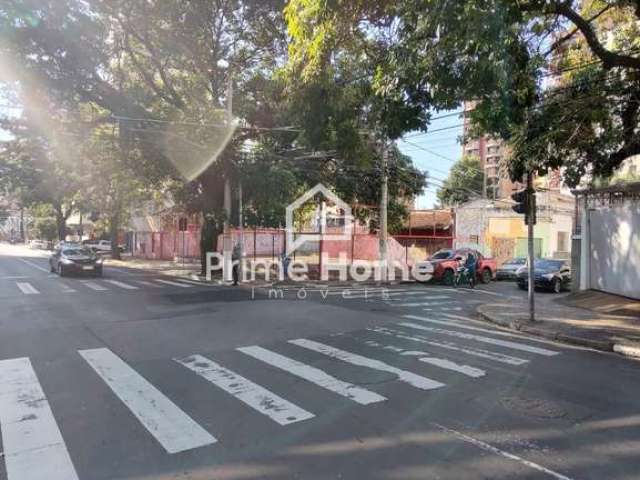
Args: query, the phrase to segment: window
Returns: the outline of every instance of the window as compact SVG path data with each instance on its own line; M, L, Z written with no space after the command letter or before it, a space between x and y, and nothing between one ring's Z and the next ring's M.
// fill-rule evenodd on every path
M568 232L557 232L557 251L562 252L566 252L569 250L568 247Z

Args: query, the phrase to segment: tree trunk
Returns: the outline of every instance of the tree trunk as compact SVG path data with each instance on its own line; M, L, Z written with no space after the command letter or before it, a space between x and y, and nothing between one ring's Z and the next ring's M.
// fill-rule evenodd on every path
M62 210L62 206L58 206L54 206L55 214L56 225L58 240L63 241L65 240L67 227L66 226L66 217Z
M120 223L120 217L119 213L115 213L110 219L110 230L111 252L111 257L114 259L120 260L121 258L118 240L118 234Z

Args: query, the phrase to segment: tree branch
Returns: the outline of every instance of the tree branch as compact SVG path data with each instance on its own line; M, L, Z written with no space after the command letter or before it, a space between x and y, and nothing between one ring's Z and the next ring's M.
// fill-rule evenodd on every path
M595 31L589 21L572 9L570 3L562 1L549 4L543 8L548 13L555 13L561 15L571 21L584 37L593 54L601 60L605 69L610 69L614 67L622 67L636 69L640 70L640 58L616 53L606 49L599 40Z

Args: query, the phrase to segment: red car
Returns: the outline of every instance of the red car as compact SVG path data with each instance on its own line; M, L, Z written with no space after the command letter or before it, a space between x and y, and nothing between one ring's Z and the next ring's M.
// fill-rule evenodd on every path
M437 281L442 281L450 286L453 282L454 275L460 259L466 260L468 254L472 253L475 257L477 261L476 268L477 279L483 283L488 283L495 278L497 267L497 263L494 259L485 257L476 250L465 248L455 250L451 249L440 250L432 255L428 260L433 266L433 278Z

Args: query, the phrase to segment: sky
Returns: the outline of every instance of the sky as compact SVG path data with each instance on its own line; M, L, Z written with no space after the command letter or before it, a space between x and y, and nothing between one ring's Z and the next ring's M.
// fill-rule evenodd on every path
M448 111L436 112L432 115L434 119L426 133L418 132L409 133L404 136L404 141L400 139L397 143L401 152L409 156L417 168L421 170L427 170L432 181L428 181L428 187L424 194L416 199L415 208L420 209L432 208L436 202L435 192L442 181L446 178L451 167L461 157L462 148L458 140L463 132L461 115L451 115L462 110ZM434 131L446 128L446 130Z

